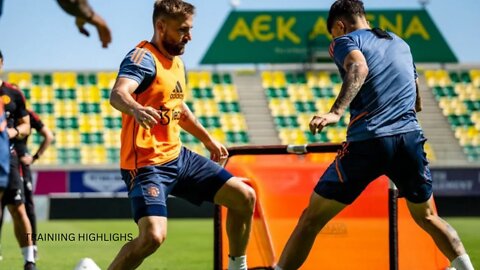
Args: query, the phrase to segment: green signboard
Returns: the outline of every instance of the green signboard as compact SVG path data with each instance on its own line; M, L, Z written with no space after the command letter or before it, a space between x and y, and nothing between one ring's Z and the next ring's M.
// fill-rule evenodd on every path
M201 61L202 64L258 63L286 63L317 62L329 62L328 49L332 39L326 28L326 22L329 11L232 11ZM425 10L377 10L367 13L367 19L371 25L393 32L405 40L410 45L415 62L457 62L457 59L429 15Z

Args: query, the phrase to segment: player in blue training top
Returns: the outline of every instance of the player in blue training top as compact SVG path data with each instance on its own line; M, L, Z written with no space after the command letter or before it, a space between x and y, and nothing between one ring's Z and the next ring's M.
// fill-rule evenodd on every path
M371 29L365 17L363 2L356 0L338 0L331 6L327 22L327 26L334 39L330 48L330 52L341 74L343 81L341 90L329 113L314 116L310 123L310 129L313 134L322 130L325 126L337 123L349 105L351 118L347 131L347 139L337 157L322 176L311 196L309 206L303 213L284 249L276 269L290 270L299 268L307 257L317 235L327 222L355 200L370 182L382 175L387 175L397 186L401 195L406 198L408 207L416 223L428 233L457 270L474 269L455 230L435 213L432 196L432 182L427 160L423 147L426 140L416 118L416 109L420 110L417 77L409 46L401 39L392 33L376 28Z

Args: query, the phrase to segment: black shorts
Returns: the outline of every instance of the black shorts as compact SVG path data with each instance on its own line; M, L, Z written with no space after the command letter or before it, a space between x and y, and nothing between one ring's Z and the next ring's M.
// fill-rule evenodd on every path
M4 192L2 199L2 205L7 205L12 204L16 205L24 203L25 200L24 195L24 186L23 179L20 173L19 166L19 160L17 155L13 152L10 157L10 163L9 182L7 187Z

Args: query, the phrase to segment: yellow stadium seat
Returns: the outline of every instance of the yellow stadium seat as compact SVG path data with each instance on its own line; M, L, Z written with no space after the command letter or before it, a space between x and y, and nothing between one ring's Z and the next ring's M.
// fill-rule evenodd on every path
M81 160L82 164L103 164L107 162L107 158L106 151L105 147L99 146L92 146L88 145L90 146L82 146L80 149L81 156Z
M273 79L273 87L278 88L284 87L286 86L286 82L285 73L282 71L275 71L272 73Z
M273 86L273 77L272 72L268 71L263 71L261 74L262 81L262 85L264 89L266 89Z
M327 138L328 138L330 142L336 143L340 143L346 140L346 131L344 128L330 127L328 127L326 133L327 131Z
M193 101L193 106L195 113L196 116L214 116L219 114L218 104L213 100L209 99L198 99Z
M309 129L309 124L313 117L313 114L302 113L298 115L297 120L298 121L300 130L304 131L308 131Z
M199 78L198 73L193 71L189 71L187 75L187 84L189 89L198 88L199 86Z
M322 71L318 73L318 87L319 87L323 88L332 86L331 77L330 79L330 74L331 73Z
M84 88L82 88L83 94L86 102L91 103L99 103L101 100L101 93L99 88L95 85L89 85Z
M222 143L226 143L226 136L224 131L220 128L215 128L210 130L210 134L217 140Z
M225 101L225 93L224 86L220 84L215 84L212 89L215 101L219 102L220 101Z
M306 74L307 85L311 88L319 86L318 85L318 80L314 72L312 71L307 71Z
M472 84L476 87L480 87L480 69L474 69L470 70L470 76L472 80Z
M307 140L302 130L289 128L284 128L279 130L279 137L280 139L282 144L303 144L307 143Z
M117 74L114 72L98 72L97 75L97 79L98 81L97 86L101 89L103 88L112 89L116 79Z
M224 92L225 90L224 99L225 97L224 101L231 102L238 101L239 99L237 90L235 85L230 84L226 84L225 86L224 84Z
M278 98L273 98L269 100L269 105L268 105L272 114L272 116L277 116L281 115L282 111L281 103L282 99Z
M198 82L198 86L201 88L210 87L212 83L211 76L211 72L207 71L202 71L198 72L198 77L199 81Z
M56 129L55 116L53 114L49 114L43 113L44 114L39 114L39 116L42 121L49 129L54 130Z
M42 158L38 159L39 160L35 162L35 164L40 165L49 165L56 164L57 162L57 151L55 147L54 146L50 146L52 147L47 148L47 150L43 153Z
M30 87L31 83L31 78L32 76L30 72L20 72L18 73L9 73L8 76L8 82L9 82L16 85L20 88L23 88Z
M80 132L85 133L93 132L97 132L103 130L103 120L100 115L84 114L80 114L78 119Z

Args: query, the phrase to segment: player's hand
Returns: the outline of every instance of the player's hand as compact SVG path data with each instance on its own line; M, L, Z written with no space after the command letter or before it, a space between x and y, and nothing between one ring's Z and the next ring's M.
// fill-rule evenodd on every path
M91 34L86 30L85 25L87 23L89 23L93 25L97 28L98 34L103 48L107 48L112 39L110 30L104 19L95 13L92 18L88 21L86 19L78 17L77 16L76 21L77 28L78 28L80 33L88 37Z
M210 153L210 158L212 161L219 162L223 161L228 158L228 151L224 145L215 140L212 140L207 143L204 143L205 146Z
M309 124L310 131L314 136L317 132L321 132L324 127L328 125L337 123L340 119L341 116L330 112L326 114L320 115L319 116L315 115L312 119Z
M158 110L155 109L151 107L141 107L133 110L133 115L137 123L145 129L150 129L160 121L161 117Z
M29 165L33 164L33 160L34 161L32 156L28 154L25 155L20 158L21 163L25 165Z

